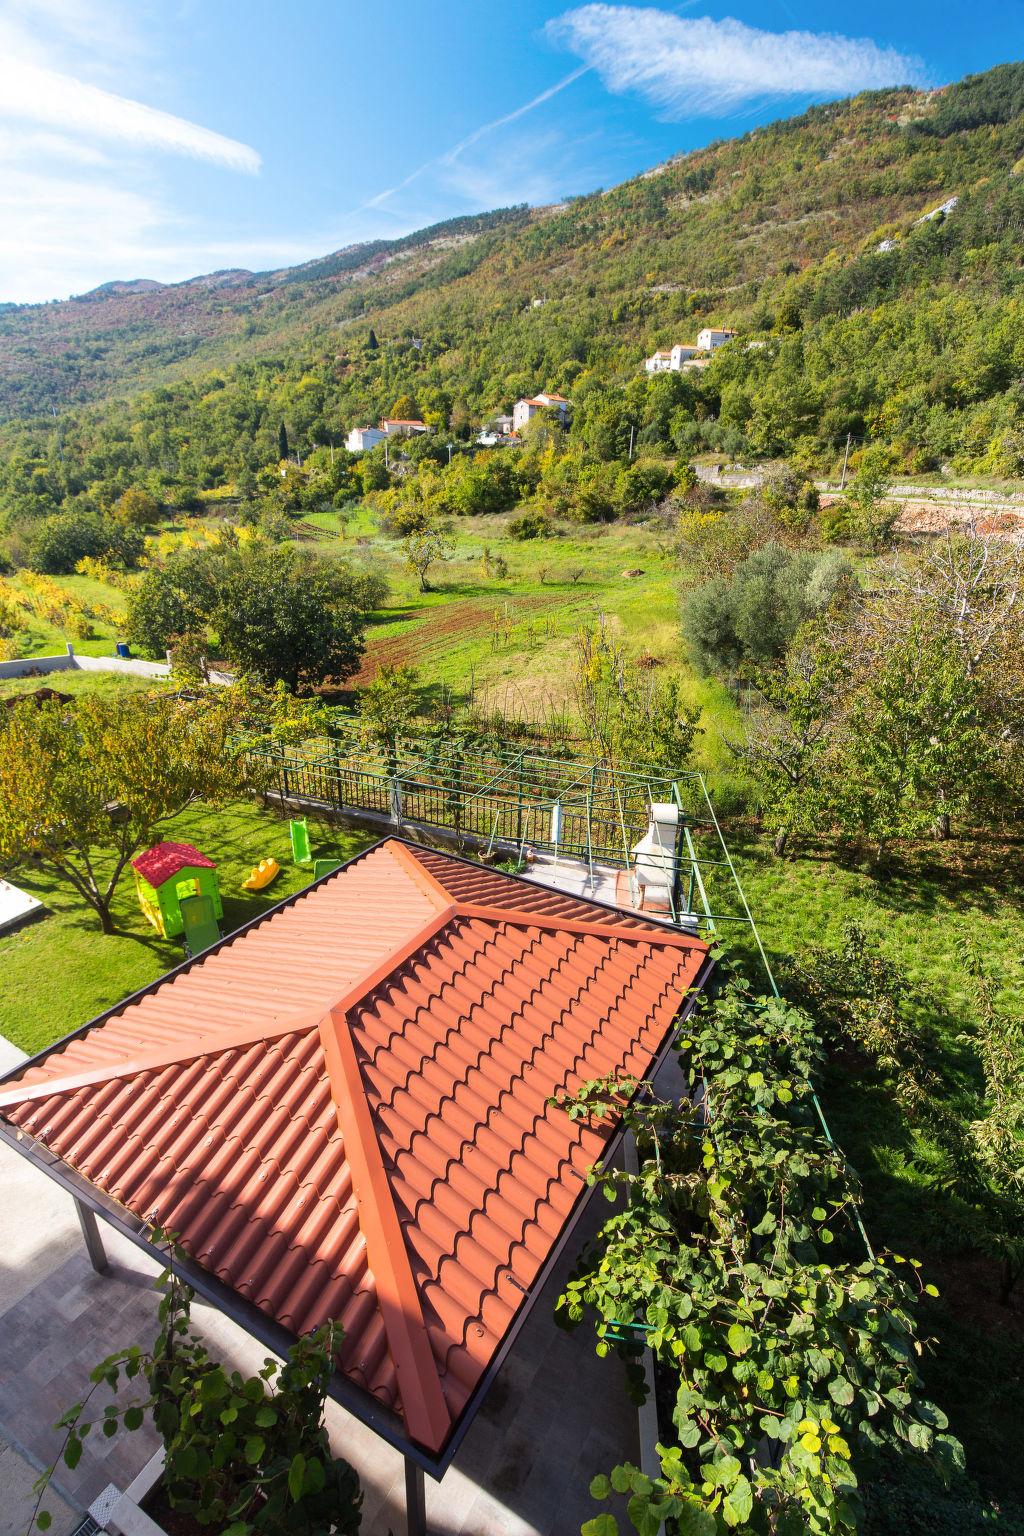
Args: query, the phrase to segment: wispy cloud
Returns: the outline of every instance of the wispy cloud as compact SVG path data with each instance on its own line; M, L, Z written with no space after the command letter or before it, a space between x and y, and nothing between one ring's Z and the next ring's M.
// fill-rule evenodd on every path
M478 127L448 150L424 162L396 184L374 195L353 211L360 212L381 206L432 170L453 167L464 153L486 136L518 120L548 101L572 84L589 70L590 64L583 64L558 81L515 109Z
M253 148L174 115L102 89L78 79L5 52L0 55L0 119L50 127L105 141L116 141L206 160L232 170L255 174L260 168L260 157Z
M862 38L804 31L767 32L734 20L684 17L653 7L586 3L547 23L548 36L598 71L606 87L614 93L636 92L671 118L723 114L745 104L776 98L804 96L837 97L864 89L923 82L922 61Z
M154 275L172 279L217 264L214 255L189 244L196 234L186 214L169 199L159 162L182 157L234 173L255 174L261 161L254 148L183 117L146 104L153 34L135 0L0 0L0 300L29 301L77 292L110 278Z

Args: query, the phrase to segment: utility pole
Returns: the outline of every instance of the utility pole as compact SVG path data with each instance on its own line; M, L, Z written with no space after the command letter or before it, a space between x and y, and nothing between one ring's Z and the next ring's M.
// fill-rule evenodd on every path
M453 445L450 441L447 446L448 460L448 466L450 467L453 449Z
M843 467L840 486L840 491L844 490L851 440L851 434L849 431L847 436Z
M632 460L634 447L635 424L631 423L630 426L629 454L628 456L630 461Z

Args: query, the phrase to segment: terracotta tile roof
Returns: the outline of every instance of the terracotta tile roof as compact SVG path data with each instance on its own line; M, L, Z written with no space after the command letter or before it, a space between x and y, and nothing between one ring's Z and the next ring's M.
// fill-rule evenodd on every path
M606 1073L641 1075L648 1069L707 957L707 945L672 929L391 839L385 841L83 1033L64 1042L0 1089L0 1114L137 1216L175 1232L192 1258L295 1335L337 1318L345 1329L340 1369L402 1417L408 1436L435 1454L443 1447L550 1254L614 1128L610 1123L583 1124L547 1102L550 1096Z
M133 867L150 885L157 887L186 867L216 869L216 863L191 845L164 841L134 857L131 862Z

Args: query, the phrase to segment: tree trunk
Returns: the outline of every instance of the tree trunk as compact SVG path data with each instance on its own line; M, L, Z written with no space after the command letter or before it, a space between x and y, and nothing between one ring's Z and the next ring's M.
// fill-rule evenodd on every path
M940 840L948 840L951 835L951 818L949 812L943 811L938 816L935 828L935 835Z
M102 933L106 935L111 935L115 933L116 929L108 906L101 903L97 903L95 908L98 916Z
M782 857L785 851L787 845L789 834L788 829L784 828L780 828L776 833L773 844L773 852L778 857Z

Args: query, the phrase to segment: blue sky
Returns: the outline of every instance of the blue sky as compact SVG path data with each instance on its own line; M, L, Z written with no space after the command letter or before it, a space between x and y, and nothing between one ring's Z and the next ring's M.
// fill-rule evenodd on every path
M224 267L264 268L292 264L360 239L400 234L445 217L518 202L543 203L617 182L673 154L864 87L904 81L931 87L1024 54L1024 9L1019 0L863 0L855 7L818 0L699 0L686 4L561 4L527 0L499 7L474 0L291 0L290 6L254 0L0 0L0 302L66 297L110 279L144 277L172 281Z

